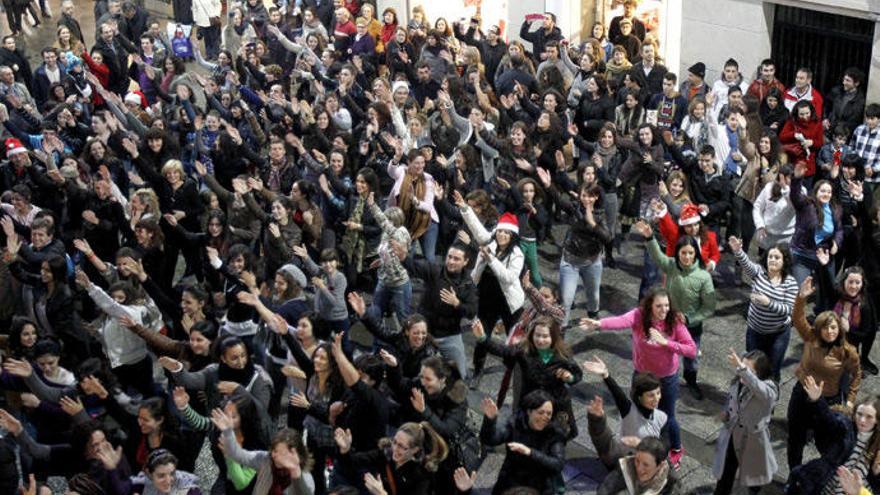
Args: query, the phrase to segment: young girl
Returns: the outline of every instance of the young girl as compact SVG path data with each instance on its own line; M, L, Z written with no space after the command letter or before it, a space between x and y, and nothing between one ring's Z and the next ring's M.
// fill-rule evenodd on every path
M152 378L152 360L147 354L147 346L143 339L126 329L118 320L123 317L127 317L142 325L147 315L146 307L134 300L134 290L128 282L118 282L110 286L108 293L92 283L84 271L78 270L76 274L76 282L81 288L85 289L90 297L105 314L100 317L98 336L113 371L123 385L135 389L145 398L152 397L155 393Z
M493 340L486 333L479 319L472 324L472 331L477 340L477 347L502 358L509 368L518 363L521 368L523 379L521 393L524 396L535 390L543 390L554 396L554 408L557 418L565 431L566 438L570 439L577 436L577 429L568 388L581 380L583 373L571 357L571 352L563 341L559 323L551 317L540 316L533 321L527 337L520 346L508 346Z
M623 315L596 320L587 318L581 320L581 326L587 329L615 330L628 328L632 330L633 367L635 372L650 372L659 378L661 383L661 399L658 407L667 415L670 444L670 461L676 466L684 454L681 443L679 426L675 416L675 406L678 395L679 380L678 375L679 355L689 358L695 358L697 354L697 347L686 326L684 316L678 311L670 308L670 293L663 289L652 289L636 308Z
M817 422L815 444L822 457L808 462L791 472L789 483L791 493L871 493L865 486L877 491L876 480L880 472L880 437L877 418L880 411L880 401L874 396L863 398L853 409L852 414L846 416L832 410L829 403L823 398L823 386L809 375L804 381L804 387L809 400L808 407L803 413L815 417Z
M314 300L315 308L321 328L317 334L322 338L326 338L335 333L343 333L347 347L349 325L348 312L345 300L345 294L347 283L345 276L338 269L338 257L335 249L325 249L321 251L320 267L314 263L303 246L295 246L294 253L302 259L308 274L312 276L311 281L316 290L316 296Z
M839 316L843 329L846 333L847 341L860 352L861 368L865 374L877 375L877 367L870 361L869 356L875 338L877 322L873 305L868 295L864 270L857 265L844 270L836 284L829 278L826 270L819 270L819 283L824 293L835 296L828 300L833 303L832 307L820 309L829 309ZM827 250L819 250L817 254L820 264L827 264L831 259Z
M698 349L703 329L703 321L714 313L716 301L712 277L703 267L702 260L699 255L700 249L697 240L689 236L683 236L676 242L674 258L667 256L661 252L658 242L653 236L653 230L645 223L641 221L634 226L635 230L648 239L648 253L659 268L667 276L666 285L670 293L669 301L672 307L684 315L688 330ZM703 394L697 382L698 356L686 358L684 364L684 377L689 390L696 400L703 400Z
M813 325L808 322L805 315L806 299L816 291L811 277L807 277L801 286L793 310L793 324L804 342L804 350L796 373L798 380L793 389L787 412L788 424L787 455L790 471L801 464L808 430L819 431L815 416L803 413L808 404L807 378L818 378L822 389L821 394L830 405L839 404L851 407L856 399L861 382L861 370L858 352L846 339L846 331L838 314L832 311L824 311L817 316Z
M374 193L370 192L367 201L367 205L373 217L382 230L382 236L377 250L379 257L378 282L374 292L370 310L376 316L380 316L387 312L390 307L394 308L398 321L404 321L411 313L412 285L409 275L397 255L392 244L396 243L399 247L405 247L411 245L411 238L407 229L403 226L405 218L401 209L397 207L390 207L384 213L374 201Z

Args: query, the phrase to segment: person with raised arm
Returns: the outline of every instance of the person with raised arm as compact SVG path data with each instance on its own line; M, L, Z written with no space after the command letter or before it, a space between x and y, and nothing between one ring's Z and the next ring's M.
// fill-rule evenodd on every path
M675 406L678 395L679 379L679 355L692 358L697 356L697 347L687 329L683 315L670 307L670 294L666 289L655 288L644 297L638 307L622 315L609 317L598 320L587 318L581 319L581 327L585 329L617 330L624 329L631 329L633 354L632 359L635 373L650 372L659 378L661 385L661 397L658 408L667 415L670 440L670 449L669 456L673 466L678 466L684 453L681 443L679 426L675 416Z

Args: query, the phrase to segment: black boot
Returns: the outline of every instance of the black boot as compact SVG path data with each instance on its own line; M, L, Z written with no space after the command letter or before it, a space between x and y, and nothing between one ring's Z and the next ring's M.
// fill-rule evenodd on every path
M867 374L875 376L878 375L878 369L876 365L872 362L871 362L869 358L865 356L861 360L861 367L863 372Z
M613 242L605 244L605 255L604 266L612 269L617 268L616 260L614 259L613 250Z
M704 400L704 395L697 381L697 371L685 371L684 376L686 383L687 388L695 400L700 401Z

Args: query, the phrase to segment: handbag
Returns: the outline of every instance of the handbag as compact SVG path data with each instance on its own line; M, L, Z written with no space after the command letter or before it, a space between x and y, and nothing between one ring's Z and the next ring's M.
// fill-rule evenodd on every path
M464 466L468 472L478 470L481 463L480 442L476 435L469 429L458 432L452 436L450 444L451 460L456 467Z
M222 26L222 21L220 16L213 16L209 17L209 22L211 27L218 27Z

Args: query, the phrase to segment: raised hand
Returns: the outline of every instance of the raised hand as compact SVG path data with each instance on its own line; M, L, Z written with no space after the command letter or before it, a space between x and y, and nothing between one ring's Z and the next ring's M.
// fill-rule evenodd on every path
M814 378L810 374L803 379L802 385L806 392L810 401L814 402L818 401L821 397L824 386L824 381L820 382L817 384Z
M17 436L23 431L23 427L20 421L11 414L5 409L0 409L0 427L10 432L15 436Z
M83 411L84 410L84 406L80 398L76 398L75 400L69 397L65 396L60 399L59 404L62 410L70 416L74 416Z
M604 407L604 401L601 396L595 395L588 405L587 409L588 413L594 416L601 417L605 416Z
M638 220L633 226L633 230L634 230L646 239L648 239L653 236L653 231L650 225L649 225L643 220Z
M742 360L737 352L731 347L728 354L728 361L734 368L738 369L744 366L743 360Z
M163 356L158 359L159 364L165 369L172 372L176 372L181 371L183 367L181 362L175 359L165 356Z
M588 359L582 363L582 367L586 372L600 376L604 379L608 377L609 373L607 365L599 357L594 355L592 359Z
M334 439L336 444L339 449L340 453L344 454L349 452L351 448L352 442L352 434L350 429L336 428L334 432Z
M190 397L185 388L180 386L174 388L172 396L173 397L173 401L178 410L183 411L188 406L190 401Z
M809 297L814 293L816 289L814 285L812 276L808 276L803 282L800 287L799 292L799 296L805 298Z
M305 379L308 377L303 370L296 366L288 364L289 365L284 365L281 369L282 374L287 377L292 378L301 379Z
M214 408L211 413L211 419L216 428L221 431L232 429L234 426L233 420L220 408Z
M490 419L495 419L498 415L498 407L496 403L490 397L484 397L481 402L481 408L485 416Z
M353 311L360 317L364 315L366 311L366 304L362 296L356 292L349 292L347 299Z
M374 475L370 473L365 473L363 478L364 484L368 491L372 495L388 495L384 488L380 475Z
M478 317L472 321L471 327L473 335L479 340L485 339L486 335L485 330L481 321Z
M458 490L463 493L471 490L475 483L477 475L477 471L472 471L469 475L465 467L458 467L453 474L454 482Z
M424 394L421 390L417 388L412 388L412 394L410 399L414 410L420 413L425 412L426 408L426 403Z
M111 471L115 470L122 458L122 446L113 449L109 442L105 442L100 445L95 453L95 457L100 461L106 470Z
M394 368L398 366L398 362L395 356L385 349L380 349L379 354L385 364L390 368Z
M26 360L20 360L9 358L3 364L3 369L12 375L24 378L29 377L33 373L33 369L30 363Z
M741 240L734 236L729 236L728 243L733 253L737 254L742 251L743 244Z

